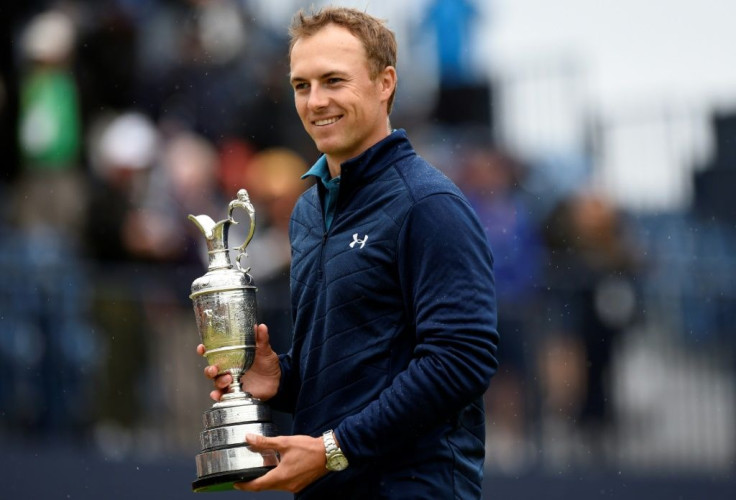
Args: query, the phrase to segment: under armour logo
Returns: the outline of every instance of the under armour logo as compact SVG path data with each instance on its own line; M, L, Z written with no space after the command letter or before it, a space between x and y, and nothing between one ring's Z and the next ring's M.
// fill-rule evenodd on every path
M358 238L358 233L354 233L353 236L353 241L349 244L350 248L354 248L356 244L360 244L360 249L362 249L365 245L368 239L368 235L367 234L361 239Z

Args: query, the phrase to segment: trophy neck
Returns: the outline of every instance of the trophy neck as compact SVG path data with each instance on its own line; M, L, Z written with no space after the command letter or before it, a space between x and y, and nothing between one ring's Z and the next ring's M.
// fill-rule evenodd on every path
M230 260L229 254L229 250L226 248L219 248L215 249L208 249L208 270L223 269L227 269L232 267Z
M241 385L240 380L243 370L235 368L230 370L233 381L228 387L228 392L223 395L220 401L212 406L215 407L229 406L233 404L239 404L243 401L252 399L249 393L243 391Z
M215 224L210 235L207 239L208 259L208 270L232 268L229 254L228 243L228 232L231 221L227 219Z

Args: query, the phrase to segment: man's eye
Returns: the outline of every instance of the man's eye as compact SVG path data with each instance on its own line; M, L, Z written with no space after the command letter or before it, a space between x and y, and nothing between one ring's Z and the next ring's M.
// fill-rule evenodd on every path
M297 91L306 89L308 85L306 83L302 82L298 83L295 83L293 86L294 90Z
M327 80L327 83L332 85L335 84L339 83L343 80L340 78L336 77L332 77Z

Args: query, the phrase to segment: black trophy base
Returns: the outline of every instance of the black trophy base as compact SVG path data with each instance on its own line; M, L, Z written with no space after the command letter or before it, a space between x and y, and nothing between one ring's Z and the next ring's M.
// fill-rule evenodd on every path
M242 482L246 482L257 478L265 474L275 466L266 466L234 471L213 474L200 478L192 483L192 488L194 492L212 492L234 490L234 483Z

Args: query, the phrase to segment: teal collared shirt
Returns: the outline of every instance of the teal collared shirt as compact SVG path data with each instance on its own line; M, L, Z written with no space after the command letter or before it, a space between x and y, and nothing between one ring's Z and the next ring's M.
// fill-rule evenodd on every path
M332 179L325 155L322 155L317 161L302 177L302 180L310 176L317 177L326 189L326 193L324 201L324 212L325 228L329 230L336 211L336 206L340 184L340 175Z

